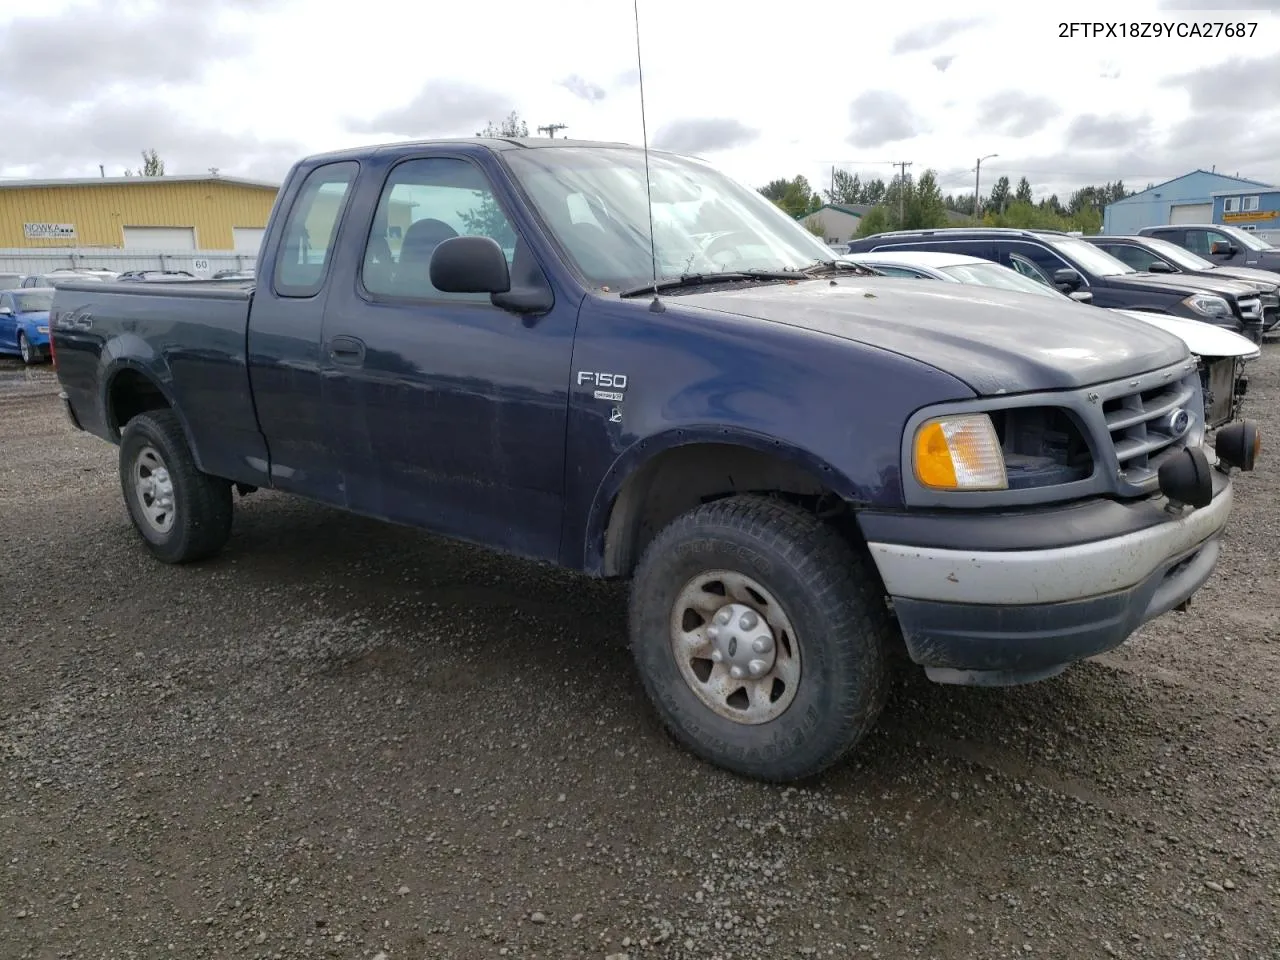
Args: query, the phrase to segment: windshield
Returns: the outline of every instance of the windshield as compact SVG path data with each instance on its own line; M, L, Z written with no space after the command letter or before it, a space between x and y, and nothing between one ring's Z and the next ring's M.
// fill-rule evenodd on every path
M1215 265L1194 253L1169 241L1154 237L1144 238L1144 243L1152 253L1189 271L1201 271L1214 269Z
M504 158L554 235L589 282L614 291L637 287L652 281L655 267L660 280L690 274L757 270L797 270L834 257L827 245L757 192L744 187L701 162L663 154L649 154L649 180L652 192L653 253L650 244L650 214L646 201L644 153L630 148L594 147L564 147L505 152Z
M1247 248L1257 251L1274 249L1271 245L1264 240L1249 232L1233 226L1221 225L1217 228Z
M22 279L22 275L18 274L12 274L4 273L0 275L0 290L13 289L20 287Z
M1047 243L1065 258L1072 260L1089 273L1102 277L1137 273L1134 269L1116 258L1087 242L1069 237L1044 237Z
M50 291L40 291L42 292L14 293L13 296L18 312L37 312L50 310L54 294Z
M1064 296L1055 289L998 264L988 262L979 264L962 264L940 267L940 271L964 283L1007 289L1060 299Z

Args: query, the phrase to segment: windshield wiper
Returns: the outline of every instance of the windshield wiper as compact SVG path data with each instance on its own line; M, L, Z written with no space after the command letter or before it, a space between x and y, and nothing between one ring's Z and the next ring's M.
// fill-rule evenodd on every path
M861 264L837 259L830 260L816 260L808 267L802 271L805 276L813 277L832 271L839 272L850 272L855 275L866 276L876 276L877 272Z
M752 269L743 271L732 271L686 274L678 277L664 279L621 291L618 295L622 298L633 297L649 292L734 281L757 280L786 280L793 281L811 278L805 271L781 271Z

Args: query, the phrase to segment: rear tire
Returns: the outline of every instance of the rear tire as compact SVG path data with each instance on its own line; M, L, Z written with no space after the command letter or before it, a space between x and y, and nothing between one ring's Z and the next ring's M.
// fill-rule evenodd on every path
M131 519L151 554L164 563L179 564L205 559L218 553L229 539L233 514L230 482L201 473L196 466L177 415L168 409L141 413L129 421L122 432L119 455L119 467L123 494Z
M798 507L763 497L737 496L702 505L677 518L646 548L633 580L630 605L631 647L646 690L670 732L693 753L714 764L755 779L782 782L813 776L843 758L871 728L883 709L890 683L886 650L900 640L884 602L882 586L869 558L854 549L832 528Z

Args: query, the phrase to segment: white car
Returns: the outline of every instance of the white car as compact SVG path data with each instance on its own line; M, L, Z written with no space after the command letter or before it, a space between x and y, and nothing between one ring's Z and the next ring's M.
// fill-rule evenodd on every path
M1260 357L1260 348L1248 338L1205 322L1152 312L1114 309L1115 313L1139 320L1178 336L1199 360L1202 383L1204 387L1207 426L1216 427L1238 417L1240 401L1247 387L1247 379L1241 374L1244 364ZM930 251L884 252L846 254L838 259L873 269L885 275L1002 288L1062 300L1066 294L993 261L966 255ZM1081 303L1081 309L1095 309L1086 303Z

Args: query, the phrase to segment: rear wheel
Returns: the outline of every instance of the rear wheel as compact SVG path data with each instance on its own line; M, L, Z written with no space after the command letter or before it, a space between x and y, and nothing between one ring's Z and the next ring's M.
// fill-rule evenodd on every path
M760 780L789 781L819 773L849 752L874 724L885 702L889 685L887 650L897 637L872 564L830 527L799 507L761 497L743 496L707 503L678 518L648 545L632 585L630 620L632 651L647 691L671 733L698 756L725 768Z
M166 563L185 563L204 559L219 552L230 536L233 510L230 482L201 473L196 467L177 416L170 410L158 410L140 414L129 421L122 434L118 459L123 493L132 521L153 556Z

